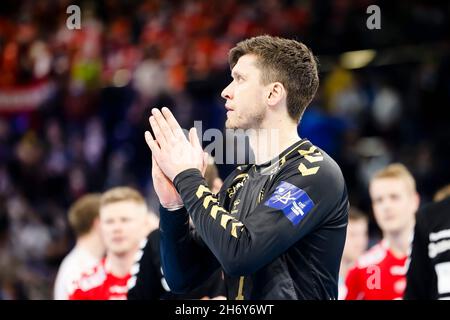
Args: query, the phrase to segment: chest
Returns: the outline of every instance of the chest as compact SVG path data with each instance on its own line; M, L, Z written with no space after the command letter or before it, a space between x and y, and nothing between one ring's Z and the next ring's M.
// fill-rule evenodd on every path
M252 211L260 204L271 184L272 178L270 175L260 175L256 176L249 174L244 174L240 176L237 176L226 190L222 199L220 199L222 206L239 220L245 219L248 215L258 213Z
M91 296L92 300L126 300L127 296L128 289L127 285L127 281L130 277L121 278L117 278L108 276L103 284L97 287L92 289L89 293Z
M396 259L392 257L387 257L378 264L375 264L365 269L365 298L370 300L374 299L379 300L388 300L401 299L406 287L406 259Z

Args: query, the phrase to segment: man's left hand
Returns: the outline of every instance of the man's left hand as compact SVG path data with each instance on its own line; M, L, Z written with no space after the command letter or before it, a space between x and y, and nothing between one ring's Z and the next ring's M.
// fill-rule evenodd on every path
M152 115L149 120L156 140L154 140L148 130L145 134L146 141L152 152L152 154L163 173L172 181L180 173L185 170L192 168L199 169L202 173L205 167L206 161L205 153L203 151L197 135L196 129L192 128L189 132L189 141L185 136L180 126L173 115L168 108L164 108L160 111L155 108L152 111Z

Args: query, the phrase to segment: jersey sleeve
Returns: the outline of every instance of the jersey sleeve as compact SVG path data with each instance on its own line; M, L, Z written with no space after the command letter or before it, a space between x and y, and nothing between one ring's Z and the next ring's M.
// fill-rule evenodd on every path
M60 267L57 274L54 286L54 300L68 300L70 293L70 287L74 285L70 282L76 282L71 280L71 276L70 271L74 272L73 271L68 269L67 265L64 260Z
M334 219L339 220L344 227L347 222L348 201L344 183L339 171L334 171L324 167L317 175L307 171L303 176L297 168L298 162L295 167L278 174L263 198L253 211L245 214L232 214L220 205L217 198L212 194L205 181L197 169L187 169L175 177L174 183L181 196L199 234L217 258L227 274L231 276L245 276L253 273L280 255L295 243L318 228L327 221ZM257 199L240 199L244 201L257 201ZM237 216L247 217L238 221Z
M210 277L220 266L217 260L203 242L195 230L189 227L189 216L185 208L171 212L160 206L160 251L161 263L166 281L171 291L180 294L185 293L197 287L204 281Z
M434 272L428 254L429 236L427 231L425 218L423 212L419 212L416 223L412 248L407 275L407 285L405 291L404 298L405 300L428 299L433 299L435 295L432 291L433 289L431 285L434 281L431 277Z

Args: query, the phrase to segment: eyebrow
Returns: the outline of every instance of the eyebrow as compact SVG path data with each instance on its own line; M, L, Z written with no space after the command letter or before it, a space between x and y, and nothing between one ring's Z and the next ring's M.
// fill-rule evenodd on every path
M236 71L232 71L231 76L234 78L238 76L243 77L245 76L241 73Z

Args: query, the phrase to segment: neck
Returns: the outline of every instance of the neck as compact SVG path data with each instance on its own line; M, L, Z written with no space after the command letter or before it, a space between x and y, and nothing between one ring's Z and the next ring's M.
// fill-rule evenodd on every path
M80 237L77 241L76 246L86 251L94 257L98 259L102 258L105 252L104 251L104 246L100 237L100 236L94 233L90 233Z
M300 138L297 132L297 125L293 122L284 123L281 121L275 125L277 126L258 128L260 129L250 130L249 139L250 146L255 156L255 161L257 165L264 163L276 157L284 150L296 142L300 140Z
M105 263L105 267L107 271L111 273L115 276L120 278L124 277L130 273L133 264L135 259L136 250L131 250L128 252L120 255L112 253L108 253L106 257Z
M413 225L400 231L391 233L387 233L384 235L384 239L387 243L389 248L392 252L397 258L402 258L407 255L408 255L411 242L411 238L413 231L414 225Z

